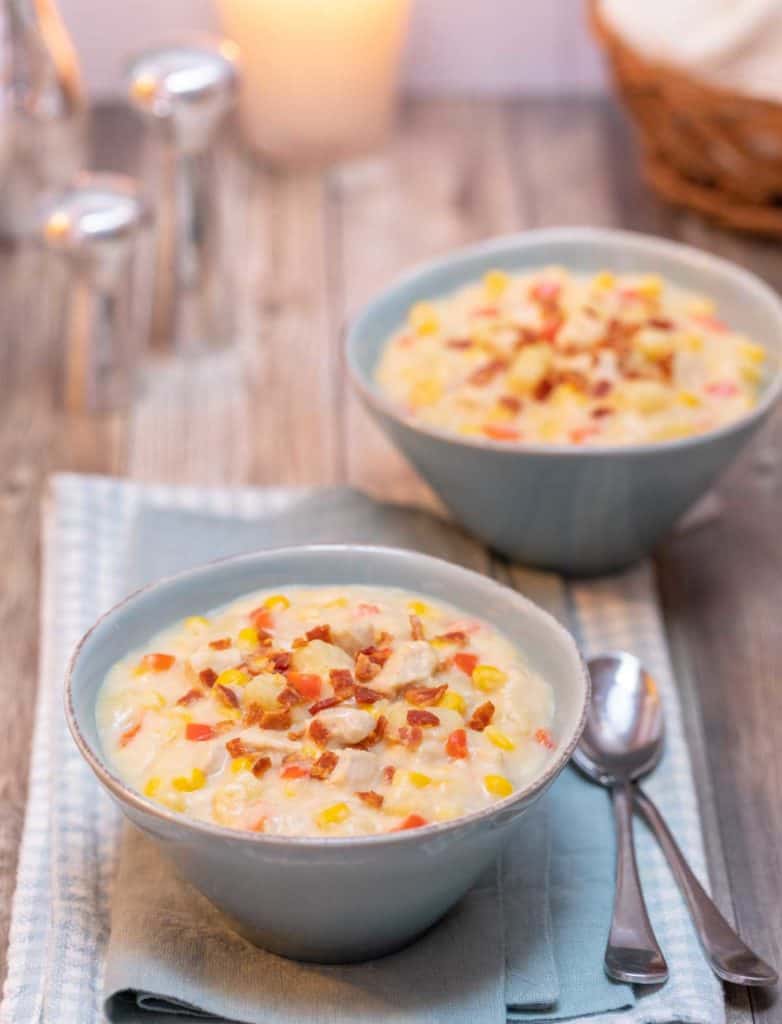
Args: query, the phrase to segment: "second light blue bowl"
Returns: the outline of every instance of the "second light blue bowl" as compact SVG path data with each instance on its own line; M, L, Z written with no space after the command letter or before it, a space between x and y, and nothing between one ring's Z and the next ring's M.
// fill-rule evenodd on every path
M347 338L347 361L353 382L375 419L442 499L457 520L494 549L521 562L576 575L590 575L615 570L645 555L730 463L769 414L782 388L782 305L775 293L756 277L734 265L686 246L633 233L585 228L564 228L534 231L481 244L412 271L371 302L352 325ZM552 264L561 265L576 273L592 273L605 269L618 273L654 272L680 287L707 295L715 300L721 317L770 351L769 367L758 405L748 416L716 431L683 440L626 447L511 444L458 436L407 420L381 392L373 376L386 339L402 325L413 302L447 294L495 267L518 272Z

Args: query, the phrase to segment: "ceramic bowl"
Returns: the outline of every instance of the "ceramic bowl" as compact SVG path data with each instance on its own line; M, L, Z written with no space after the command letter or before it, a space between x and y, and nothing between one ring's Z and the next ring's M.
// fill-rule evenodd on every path
M768 416L782 388L782 305L774 292L754 276L735 265L686 246L641 234L588 228L559 228L525 233L480 244L413 270L374 299L355 320L347 336L347 361L352 381L374 418L465 527L500 553L525 563L577 575L590 575L618 569L645 555L727 467ZM681 287L714 298L721 317L771 352L758 406L740 420L706 434L680 440L631 446L577 446L510 443L460 436L408 420L381 391L373 376L387 338L402 325L413 302L449 294L494 267L520 273L554 263L579 274L607 269L617 273L654 272Z
M515 592L483 576L416 552L344 545L273 550L211 564L160 582L135 594L104 616L81 641L70 666L66 687L66 710L69 726L82 755L130 821L148 834L175 863L181 874L230 917L242 933L258 945L288 957L319 962L347 962L375 957L399 948L427 928L466 892L521 823L525 812L562 771L582 731L589 690L587 675L573 639L552 617ZM347 838L285 837L241 832L187 818L158 805L127 786L109 766L101 750L95 715L96 697L109 668L164 627L191 614L200 614L260 588L347 583L400 587L444 600L493 623L520 646L531 667L548 679L555 693L556 713L552 731L557 743L543 772L520 792L489 808L446 823L398 833Z

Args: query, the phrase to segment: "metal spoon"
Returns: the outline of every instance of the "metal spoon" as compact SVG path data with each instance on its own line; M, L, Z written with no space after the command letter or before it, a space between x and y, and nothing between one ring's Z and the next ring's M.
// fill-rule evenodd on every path
M721 914L694 875L655 805L634 781L654 769L662 754L664 729L661 701L656 684L635 656L622 652L602 655L590 661L589 666L593 687L592 699L585 733L574 759L579 768L593 779L626 795L628 816L631 798L654 833L666 857L689 908L704 952L716 974L727 982L748 986L771 986L778 980L777 972L745 945ZM626 964L626 947L642 950L642 959L655 951L659 954L639 890L634 897L639 903L622 905L621 874L618 867L618 891L613 924L606 956L606 969L612 977L619 976L611 970L618 963L621 970ZM619 928L614 931L619 912Z

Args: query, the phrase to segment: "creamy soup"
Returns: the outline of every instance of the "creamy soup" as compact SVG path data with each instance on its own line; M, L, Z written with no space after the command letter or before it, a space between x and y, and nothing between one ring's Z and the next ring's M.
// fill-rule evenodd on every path
M233 828L284 835L359 835L413 828L458 817L507 798L541 771L554 748L552 687L526 664L521 652L493 626L440 602L392 588L346 586L256 593L203 617L195 616L166 629L111 669L99 695L97 717L103 750L119 776L150 799L184 815Z
M388 341L376 374L379 385L410 419L459 434L498 441L586 445L658 442L704 433L743 416L755 405L766 352L722 321L709 298L683 292L654 275L616 275L606 272L588 278L552 266L523 276L491 271L481 281L436 301L418 303L411 309L405 325Z

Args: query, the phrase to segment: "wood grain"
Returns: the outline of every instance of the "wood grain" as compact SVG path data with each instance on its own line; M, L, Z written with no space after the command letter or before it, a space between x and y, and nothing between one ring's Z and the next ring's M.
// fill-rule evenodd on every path
M23 810L36 675L40 500L47 473L64 469L124 473L142 479L203 484L350 482L387 497L436 505L436 499L377 431L346 386L340 354L342 327L374 292L412 263L489 235L556 223L617 225L675 237L730 257L782 288L782 253L771 245L724 234L656 201L640 182L626 123L611 104L601 100L522 100L507 104L459 101L411 103L405 110L399 133L379 157L327 173L272 174L254 165L234 164L230 174L232 261L237 283L238 344L198 360L157 352L143 366L143 385L129 412L101 419L66 418L56 409L60 280L35 251L0 252L5 293L0 312L0 462L0 551L6 576L0 596L0 627L6 640L2 695L15 713L0 720L0 949L4 951ZM777 681L782 649L778 610L782 603L782 551L778 527L782 493L782 417L778 415L749 453L719 485L720 514L700 527L672 537L659 552L659 577L694 755L711 872L719 902L762 953L782 964L782 919L778 913L782 862L782 690ZM137 167L138 129L128 116L114 109L101 112L96 123L96 164L118 170ZM782 1023L782 1010L773 997L730 993L730 1019ZM512 570L498 563L499 576L513 580Z

